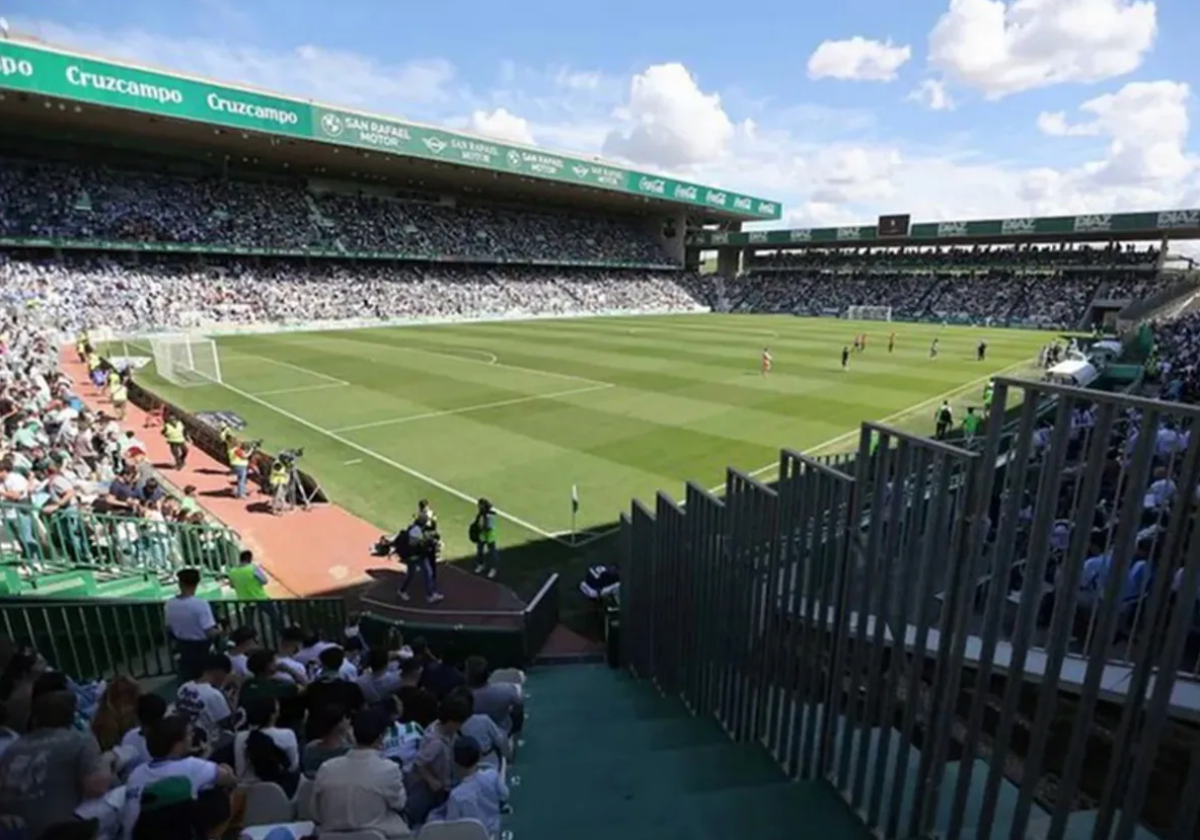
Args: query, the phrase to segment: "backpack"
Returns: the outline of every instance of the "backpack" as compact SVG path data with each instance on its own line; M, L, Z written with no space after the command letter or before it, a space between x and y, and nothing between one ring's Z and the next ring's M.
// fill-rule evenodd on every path
M470 525L468 531L468 537L470 541L475 544L479 543L482 531L482 530L478 517Z

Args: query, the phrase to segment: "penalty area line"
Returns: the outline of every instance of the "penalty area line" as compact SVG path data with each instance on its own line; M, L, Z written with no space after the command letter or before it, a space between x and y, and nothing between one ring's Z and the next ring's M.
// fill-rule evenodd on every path
M433 477L350 440L335 432L320 426L302 417L228 383L219 383L232 393L261 406L299 425L357 452L429 485L446 494L473 505L477 503L478 497L446 484ZM537 535L568 546L569 542L542 528L497 508L495 512L503 519Z

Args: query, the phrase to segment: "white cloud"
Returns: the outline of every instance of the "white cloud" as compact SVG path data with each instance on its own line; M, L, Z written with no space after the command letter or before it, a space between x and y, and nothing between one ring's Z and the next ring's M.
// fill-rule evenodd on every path
M907 46L896 46L889 40L885 42L856 36L849 39L823 41L810 56L807 65L808 76L814 79L830 78L841 80L887 82L895 79L899 68L911 59L911 48Z
M493 138L525 145L535 145L535 140L528 121L501 107L491 111L477 110L472 113L468 122L468 127L471 132Z
M946 90L944 82L934 79L926 79L905 98L909 101L915 102L930 110L937 111L953 110L955 103Z
M949 10L940 17L929 37L929 60L950 79L995 98L1021 91L1063 83L1093 83L1125 75L1138 68L1155 40L1157 30L1156 5L1146 0L950 0Z
M671 169L715 161L727 153L736 128L723 108L718 94L704 92L686 67L678 62L651 66L631 79L628 100L614 112L621 125L608 134L603 147L606 154L622 157L638 163Z
M1095 136L1108 138L1109 142L1105 159L1084 163L1079 178L1095 185L1125 188L1148 187L1182 181L1197 170L1197 158L1187 150L1190 127L1188 114L1191 92L1188 84L1172 81L1128 83L1114 93L1103 95L1084 102L1079 109L1091 119L1071 124L1064 113L1042 113L1038 119L1039 128L1047 134L1059 136Z

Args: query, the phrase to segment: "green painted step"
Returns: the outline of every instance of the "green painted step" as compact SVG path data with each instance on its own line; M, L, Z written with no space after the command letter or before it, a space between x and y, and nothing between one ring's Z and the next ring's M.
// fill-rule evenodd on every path
M740 837L755 840L795 840L808 837L824 840L867 840L871 836L844 805L835 792L826 783L777 781L768 785L671 797L644 804L636 808L577 811L567 807L556 808L544 805L536 795L531 795L526 806L515 800L515 812L504 819L503 830L512 832L512 840L612 840L615 836L623 840L729 840Z
M520 762L519 772L522 782L541 797L554 801L577 795L580 789L590 790L593 804L598 808L625 807L638 800L769 784L783 780L783 774L760 746L725 744L655 752L636 752L632 754L605 749L582 762L571 760L571 756L563 755L559 760L535 764Z
M95 592L95 581L92 572L85 570L79 570L36 575L30 580L26 580L21 594L37 597L85 597Z
M716 724L687 717L653 720L635 720L629 721L611 720L568 728L554 727L552 738L543 737L544 727L533 736L524 740L518 750L517 760L522 766L529 765L553 764L590 748L596 743L604 743L605 749L625 753L652 752L729 744L728 738Z

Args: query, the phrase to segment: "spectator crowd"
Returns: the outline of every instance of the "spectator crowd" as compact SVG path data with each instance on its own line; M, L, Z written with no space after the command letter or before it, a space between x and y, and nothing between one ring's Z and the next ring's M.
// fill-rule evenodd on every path
M149 693L128 677L79 686L25 645L0 649L0 828L23 840L88 837L140 840L216 838L243 826L287 825L287 838L323 832L374 830L387 840L411 835L423 824L464 819L478 821L490 837L499 838L501 815L509 810L505 777L524 718L523 675L515 671L494 672L483 657L437 656L424 638L407 645L395 634L378 647L368 647L356 623L331 633L278 624L272 612L243 613L244 623L231 629L227 620L217 621L209 603L194 597L194 578L180 572L180 596L166 603L166 624L173 638L202 631L205 650L180 658L180 682L170 692ZM274 640L274 647L260 640L260 629Z
M268 182L213 178L197 178L87 166L0 159L0 237L56 238L113 242L180 244L266 249L401 253L413 259L437 259L448 256L463 260L569 263L573 262L665 266L676 263L641 223L610 216L577 216L465 204L451 206L432 197L421 199L309 191L299 182Z
M166 330L214 324L293 323L315 320L519 316L635 311L677 311L697 308L697 278L676 272L654 272L645 270L532 267L472 267L450 264L351 263L332 260L305 262L265 258L256 262L206 260L204 264L73 256L56 259L27 259L0 255L0 285L12 299L37 300L59 327L72 332L99 324L120 332Z

